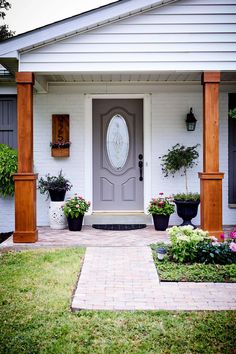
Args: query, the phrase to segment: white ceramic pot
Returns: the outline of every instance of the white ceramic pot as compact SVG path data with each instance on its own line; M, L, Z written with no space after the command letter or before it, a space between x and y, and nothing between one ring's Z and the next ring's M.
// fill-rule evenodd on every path
M53 229L58 229L58 230L67 228L67 220L62 209L62 207L64 204L64 202L55 202L51 201L50 203L49 210L49 215L50 227Z

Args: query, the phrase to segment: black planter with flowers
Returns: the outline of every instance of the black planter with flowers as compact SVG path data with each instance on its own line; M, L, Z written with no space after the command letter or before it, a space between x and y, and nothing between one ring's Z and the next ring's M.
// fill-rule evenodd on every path
M152 198L152 199L149 204L148 211L151 216L152 214L155 230L161 231L165 231L168 228L170 215L174 212L175 208L171 197L164 197L164 193L161 192L157 198Z
M90 204L90 202L88 202L82 197L76 194L72 197L66 201L65 205L63 207L63 211L66 217L67 217L68 227L70 231L81 231L83 222L84 214L88 211Z
M162 215L154 214L152 215L154 224L155 230L160 231L164 231L168 228L170 215Z
M72 218L70 215L67 217L68 227L70 231L81 231L83 222L84 215L80 215L77 217Z

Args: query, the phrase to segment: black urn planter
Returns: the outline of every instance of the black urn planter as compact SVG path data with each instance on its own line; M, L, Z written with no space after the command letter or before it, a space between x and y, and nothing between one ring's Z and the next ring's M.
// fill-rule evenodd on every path
M154 224L155 230L160 231L164 231L168 228L169 222L170 215L164 215L154 214L152 215Z
M64 201L66 192L66 190L54 190L50 189L48 191L52 202L53 201Z
M196 227L191 221L193 218L197 216L198 211L198 207L200 203L200 201L190 201L177 200L173 201L175 202L177 209L177 215L183 219L183 223L179 226L185 226L190 225L196 228Z
M68 216L67 219L68 223L68 227L70 231L81 231L83 222L83 219L84 215L79 215L78 217L72 218L70 217L72 216Z

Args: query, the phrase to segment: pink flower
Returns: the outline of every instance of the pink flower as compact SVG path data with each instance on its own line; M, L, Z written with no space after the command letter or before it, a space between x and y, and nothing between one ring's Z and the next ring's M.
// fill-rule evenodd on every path
M214 241L218 241L218 239L214 236L210 236L211 240Z
M79 208L80 207L78 203L76 206L76 208Z
M164 204L164 201L160 201L159 204L162 205Z
M230 238L232 239L236 239L236 231L234 231L230 233Z
M229 248L230 248L232 252L236 252L236 243L235 242L231 242L229 246Z
M225 236L223 232L220 236L221 239L224 240Z

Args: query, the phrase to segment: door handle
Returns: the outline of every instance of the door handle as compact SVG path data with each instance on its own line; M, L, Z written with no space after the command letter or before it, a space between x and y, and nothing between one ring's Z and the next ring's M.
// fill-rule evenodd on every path
M141 154L140 153L138 157L139 159L139 163L138 163L140 174L139 181L143 181L143 175L142 177L143 171L143 161L140 161L143 159L143 155Z

